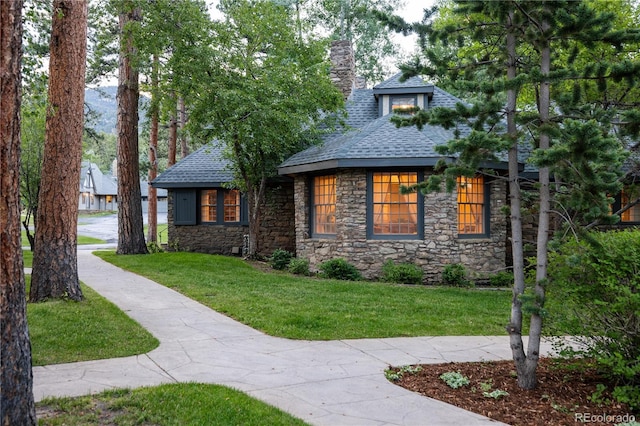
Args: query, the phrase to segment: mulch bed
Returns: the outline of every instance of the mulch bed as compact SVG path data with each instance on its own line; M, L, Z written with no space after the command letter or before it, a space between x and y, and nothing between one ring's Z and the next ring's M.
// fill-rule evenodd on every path
M538 388L529 391L520 389L517 384L514 365L512 361L434 364L422 365L422 371L414 374L406 373L395 383L407 389L511 425L576 425L584 422L590 425L612 425L633 419L640 420L640 413L632 413L626 405L615 402L602 403L592 402L592 396L597 389L598 384L610 385L593 367L585 363L578 365L573 362L573 368L565 361L542 358L537 369L538 381ZM470 380L469 384L457 389L451 389L439 376L447 372L459 372ZM484 396L483 391L504 390L510 395L496 398ZM605 392L599 401L611 400L611 395Z

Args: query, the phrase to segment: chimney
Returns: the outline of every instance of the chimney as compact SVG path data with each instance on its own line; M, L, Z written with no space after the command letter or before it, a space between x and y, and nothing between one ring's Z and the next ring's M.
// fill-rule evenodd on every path
M341 91L346 99L350 96L356 79L355 70L355 61L351 42L347 40L338 40L331 43L330 58L332 65L330 73L330 77L332 81Z

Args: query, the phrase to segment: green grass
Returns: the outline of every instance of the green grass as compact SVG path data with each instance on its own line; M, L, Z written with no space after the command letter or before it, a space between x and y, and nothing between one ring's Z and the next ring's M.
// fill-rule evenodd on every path
M114 305L99 295L89 287L81 285L85 300L81 302L66 300L54 300L41 303L29 303L26 308L32 348L33 365L43 365L120 357L145 353L159 346L158 340Z
M353 282L301 277L283 273L264 273L237 258L191 253L159 253L147 255L120 256L110 251L102 251L95 254L118 266L149 278L250 326L271 335L289 338L319 340L438 335L504 335L510 312L511 291L400 285L372 282Z
M99 239L82 235L77 235L77 242L79 245L98 244L102 244L106 241ZM22 231L21 236L22 238L21 243L22 247L29 247L29 242L25 231Z
M280 425L306 425L301 420L238 391L217 385L188 383L184 384L171 384L127 390L117 390L107 391L97 395L73 398L46 399L36 405L40 413L46 412L47 416L39 415L39 425L102 425L107 424L130 425L136 424L157 425L241 425L245 426Z
M24 267L26 268L30 268L32 267L33 259L33 252L32 252L29 250L24 250L22 251L23 255Z

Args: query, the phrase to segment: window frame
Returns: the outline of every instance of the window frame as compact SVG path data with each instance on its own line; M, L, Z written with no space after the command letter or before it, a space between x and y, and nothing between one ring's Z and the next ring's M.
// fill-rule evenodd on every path
M619 223L626 225L635 225L640 224L640 220L624 220L624 216L627 211L631 215L631 210L636 209L640 209L640 203L633 206L625 212L621 213ZM618 194L615 198L613 209L614 212L620 210L625 204L622 199L626 196L624 189L624 187Z
M461 203L458 200L458 180L456 184L456 230L458 239L469 239L488 238L491 236L490 223L490 181L486 179L486 177L482 175L475 175L473 179L482 178L483 182L482 184L483 190L482 216L483 233L460 233L460 214L459 207ZM460 175L457 179L460 179Z
M424 240L424 197L417 193L416 196L416 234L376 234L374 231L374 175L379 173L383 174L396 173L400 174L409 173L416 173L416 182L420 182L424 180L424 172L413 169L406 170L400 169L395 169L391 170L371 170L367 171L366 198L366 237L370 240Z
M235 189L229 189L218 187L211 188L201 188L196 191L196 198L197 224L208 226L244 226L248 225L248 207L245 195L239 192L239 216L238 221L225 221L225 209L229 205L225 205L226 195L233 191L239 191ZM210 190L216 190L216 221L202 221L202 195L204 191L208 191Z
M310 200L309 207L309 235L313 238L335 238L337 234L337 220L335 223L336 229L336 233L322 233L316 232L316 205L315 201L316 189L316 179L320 178L333 177L335 182L334 191L334 221L336 218L336 202L335 198L337 197L337 174L333 173L334 174L324 174L311 176L309 182L309 196ZM324 205L331 205L329 204L321 204Z

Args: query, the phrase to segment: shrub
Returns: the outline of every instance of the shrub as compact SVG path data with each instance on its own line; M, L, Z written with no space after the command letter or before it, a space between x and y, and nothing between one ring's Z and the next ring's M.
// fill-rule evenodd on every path
M382 280L386 282L405 284L421 284L424 273L422 269L416 265L411 263L404 263L396 264L391 260L387 260L382 267Z
M280 270L285 270L288 266L294 255L290 252L282 249L276 249L272 254L269 259L269 263L273 269Z
M640 408L640 299L640 232L633 230L588 233L581 241L572 241L561 245L557 251L549 253L547 323L552 333L559 335L584 336L575 338L582 346L578 352L564 343L565 354L592 357L602 367L603 371L619 385L612 392L620 402L628 402L632 409Z
M470 286L471 282L466 278L467 273L466 269L463 264L455 263L453 264L449 264L444 267L442 274L442 280L445 285L461 287Z
M438 377L442 380L450 387L454 389L457 389L470 383L469 379L465 376L458 372L446 372Z
M514 281L513 274L505 271L501 271L489 277L489 285L492 287L511 287Z
M344 280L358 280L362 279L361 273L351 264L342 258L336 258L324 262L320 264L319 268L323 277L328 278Z
M301 258L294 258L289 261L288 270L289 272L298 275L304 275L306 276L311 275L309 267L309 260Z

